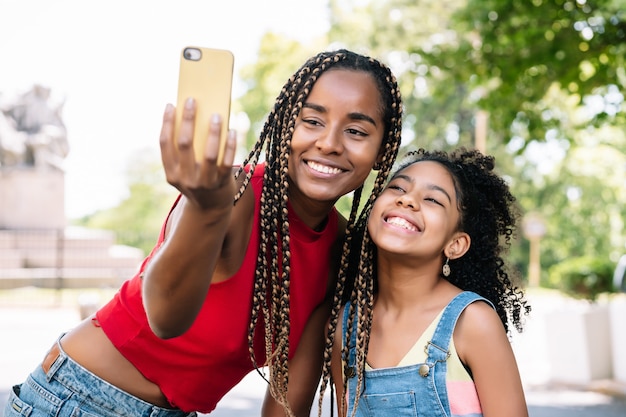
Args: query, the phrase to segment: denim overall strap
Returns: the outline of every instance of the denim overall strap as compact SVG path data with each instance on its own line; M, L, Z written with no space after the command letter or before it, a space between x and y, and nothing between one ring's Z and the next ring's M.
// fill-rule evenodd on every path
M434 388L444 409L449 416L450 414L450 408L446 386L447 360L450 355L449 349L449 345L457 320L466 307L472 303L479 300L487 302L493 308L493 304L488 300L473 292L466 291L457 295L448 305L444 310L432 338L427 344L425 348L427 355L426 363L430 369L424 376L430 376L434 381ZM429 415L429 410L425 409L420 409L420 415Z

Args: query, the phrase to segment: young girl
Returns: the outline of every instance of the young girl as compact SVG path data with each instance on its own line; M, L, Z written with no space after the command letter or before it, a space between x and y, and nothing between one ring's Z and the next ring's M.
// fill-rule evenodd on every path
M502 256L513 235L516 219L515 200L503 179L493 172L494 159L479 152L461 149L452 153L419 151L410 153L373 205L369 218L353 290L348 303L341 311L336 306L331 317L330 335L334 333L334 344L327 344L327 358L332 348L332 377L336 384L339 414L343 416L497 416L520 417L528 415L518 369L507 335L511 323L521 332L521 316L530 312L521 290L512 284ZM323 375L322 394L330 378L327 362Z
M235 139L231 131L223 166L215 165L221 120L212 120L204 160L196 164L191 144L196 104L190 99L184 109L179 139L174 146L174 108L168 104L164 114L160 143L166 179L182 193L167 219L155 248L142 265L136 276L126 282L107 305L59 339L25 383L14 387L4 415L8 416L175 416L212 412L219 400L250 371L263 365L269 368L269 390L262 414L308 416L321 371L324 331L331 305L325 294L332 292L337 271L331 253L338 253L345 233L348 243L356 220L363 184L373 167L379 170L369 202L382 190L399 149L401 125L401 100L395 78L386 66L371 58L344 50L320 53L307 61L285 84L255 146L244 164L232 175ZM354 190L356 195L348 222L333 209L337 199ZM265 162L258 162L264 148Z

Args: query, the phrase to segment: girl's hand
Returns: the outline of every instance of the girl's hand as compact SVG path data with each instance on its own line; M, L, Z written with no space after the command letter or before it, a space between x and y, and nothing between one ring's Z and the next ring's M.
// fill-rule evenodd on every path
M224 208L233 204L233 197L235 193L235 183L232 173L236 144L236 133L231 129L228 133L223 163L218 166L217 161L219 145L219 135L223 121L216 115L211 121L205 148L203 161L196 161L193 146L193 139L196 109L196 104L193 99L189 99L185 102L177 144L174 139L175 121L175 108L171 104L167 105L164 113L160 139L161 156L167 182L180 191L193 206L203 211Z

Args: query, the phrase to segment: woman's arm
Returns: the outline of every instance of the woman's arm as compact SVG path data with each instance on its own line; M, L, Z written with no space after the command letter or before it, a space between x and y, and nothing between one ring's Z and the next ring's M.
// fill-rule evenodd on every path
M184 333L193 323L204 301L211 282L216 278L214 271L229 271L233 269L219 264L224 248L230 245L241 244L246 226L251 225L253 202L248 206L244 204L236 209L232 208L236 185L231 172L235 150L235 137L230 134L223 166L216 166L217 144L221 123L218 119L211 122L206 149L206 160L196 164L191 141L193 134L195 107L192 102L184 110L178 144L173 142L174 120L174 108L168 105L164 114L160 142L162 159L167 181L179 190L183 195L168 220L164 242L147 265L143 278L143 288L144 304L150 325L156 335L162 338L171 338ZM247 215L242 218L250 221L236 220L243 214ZM246 251L243 245L241 252Z
M454 334L454 341L461 361L471 369L484 417L497 417L501 416L516 417L528 417L528 412L521 380L513 351L503 325L495 310L483 302L476 302L467 307L459 319Z

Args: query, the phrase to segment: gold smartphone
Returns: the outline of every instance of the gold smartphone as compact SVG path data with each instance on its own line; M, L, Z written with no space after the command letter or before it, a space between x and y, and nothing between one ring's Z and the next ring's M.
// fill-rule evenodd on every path
M223 162L230 112L234 59L232 52L225 50L191 46L187 46L181 51L180 62L175 130L176 140L178 134L185 102L189 98L194 98L197 104L193 142L194 152L197 161L204 159L204 150L208 135L210 121L213 114L220 114L222 121L222 126L217 164L221 166Z

